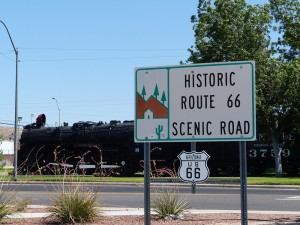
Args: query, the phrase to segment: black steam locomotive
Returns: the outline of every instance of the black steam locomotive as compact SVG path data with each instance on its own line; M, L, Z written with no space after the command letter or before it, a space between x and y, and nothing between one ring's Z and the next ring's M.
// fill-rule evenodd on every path
M110 170L124 176L129 176L143 169L143 143L134 143L134 121L126 121L122 122L114 120L109 123L97 122L80 122L74 123L72 127L67 125L56 127L45 127L46 118L44 114L40 114L35 123L25 126L22 133L20 141L20 148L18 152L18 164L19 172L24 174L33 173L49 174L59 172L73 171L77 173L99 173L104 170ZM210 156L208 163L211 176L221 173L229 175L239 175L239 142L197 142L196 147L197 151L205 150ZM191 143L184 142L174 143L151 143L151 153L150 154L153 172L161 173L172 170L176 172L179 165L177 156L182 150L189 151L191 148ZM267 168L274 168L274 157L271 142L259 141L247 142L247 165L249 174L257 175L262 173ZM296 135L290 137L286 145L282 147L282 156L283 170L290 175L294 175L299 172L300 148L299 137Z

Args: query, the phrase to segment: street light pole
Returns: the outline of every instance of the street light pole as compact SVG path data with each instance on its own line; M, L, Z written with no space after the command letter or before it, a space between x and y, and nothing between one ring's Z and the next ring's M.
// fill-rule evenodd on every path
M53 97L51 98L56 101L57 106L59 114L59 117L58 126L60 126L60 110L57 99Z
M34 116L34 114L31 114L31 123L32 125L32 120Z
M13 42L8 29L3 21L0 20L0 24L1 22L5 28L7 32L14 50L16 57L16 72L15 91L15 112L14 131L14 175L13 180L16 181L17 181L17 147L18 129L17 125L18 117L18 49L16 49Z

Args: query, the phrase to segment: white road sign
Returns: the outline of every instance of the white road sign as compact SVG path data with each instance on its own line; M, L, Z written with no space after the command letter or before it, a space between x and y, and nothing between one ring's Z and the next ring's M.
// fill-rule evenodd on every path
M256 121L255 98L255 63L252 61L244 62L231 62L203 64L141 68L135 68L135 91L136 95L135 116L135 142L162 142L185 141L247 141L256 139Z
M199 182L203 182L208 179L209 175L209 170L207 166L207 161L210 157L205 151L197 152L194 151L190 152L183 151L177 156L180 160L180 166L178 171L179 177L180 177L182 181L190 182L194 183Z

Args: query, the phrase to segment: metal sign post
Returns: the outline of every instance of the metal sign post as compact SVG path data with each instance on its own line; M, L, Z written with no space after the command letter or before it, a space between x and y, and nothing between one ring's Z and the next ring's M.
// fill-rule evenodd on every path
M150 144L151 143L147 142L145 143L144 144L144 224L146 225L150 225Z
M247 166L246 147L246 142L242 141L240 142L239 143L240 161L240 185L241 195L240 193L241 201L241 219L242 225L246 225L248 224L247 215Z
M192 189L191 190L192 194L195 194L196 192L196 183L193 182L191 185ZM192 151L196 152L196 142L191 142L191 152L194 152Z

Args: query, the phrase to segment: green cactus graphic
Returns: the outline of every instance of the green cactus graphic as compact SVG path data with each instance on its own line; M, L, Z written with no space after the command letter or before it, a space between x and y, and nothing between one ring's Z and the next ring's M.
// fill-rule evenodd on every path
M156 134L158 135L158 139L162 138L161 137L161 133L163 129L163 126L162 125L158 125L158 127L156 129Z

